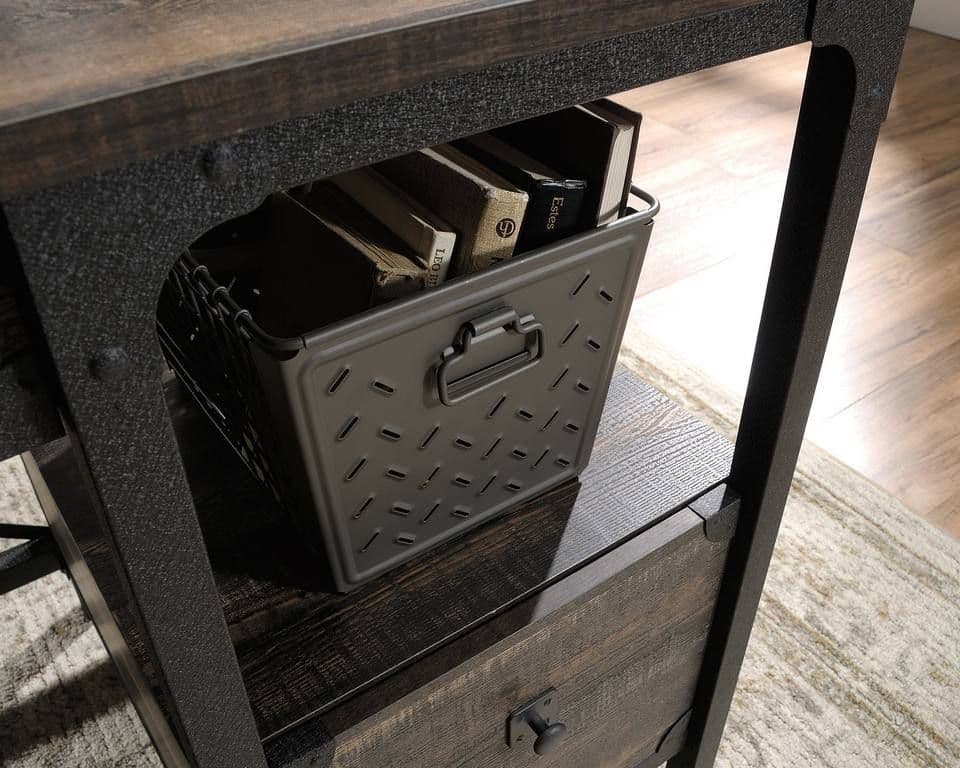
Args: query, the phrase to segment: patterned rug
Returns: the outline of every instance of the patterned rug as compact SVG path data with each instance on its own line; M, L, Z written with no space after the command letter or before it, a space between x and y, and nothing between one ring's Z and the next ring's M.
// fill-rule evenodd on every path
M724 768L796 767L801 768L956 768L960 763L960 545L915 516L867 480L810 444L803 452L718 762ZM84 617L69 581L58 573L0 599L0 763L8 768L156 766L160 765L94 630ZM621 362L732 439L738 415L736 401L641 334L629 332ZM0 464L0 520L28 522L41 516L19 459Z

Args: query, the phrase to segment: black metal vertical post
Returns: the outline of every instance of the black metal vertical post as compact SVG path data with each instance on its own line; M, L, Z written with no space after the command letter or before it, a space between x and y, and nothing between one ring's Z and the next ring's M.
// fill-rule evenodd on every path
M129 202L107 186L85 181L75 198L61 191L37 203L11 201L11 229L35 223L40 236L22 239L17 248L69 412L64 415L97 516L111 538L127 595L125 609L136 619L162 691L166 712L188 758L194 765L265 768L266 762L227 628L163 396L160 379L161 361L155 330L155 297L170 262L148 248L129 245L141 235L163 244L161 216L150 222L144 207Z
M731 485L742 493L741 515L715 617L688 748L670 763L671 768L706 768L713 765L751 631L794 471L837 303L878 134L889 103L913 0L861 0L843 5L821 0L814 21L812 49L773 259L731 473Z

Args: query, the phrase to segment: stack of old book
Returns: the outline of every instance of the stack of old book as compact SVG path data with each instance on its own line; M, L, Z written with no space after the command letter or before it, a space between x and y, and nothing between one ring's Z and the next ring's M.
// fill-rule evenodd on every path
M473 273L578 232L616 221L626 206L641 115L607 99L560 111L446 144L412 153L273 196L270 202L276 231L282 235L280 247L297 258L274 260L275 267L264 274L262 312L284 318L287 330L330 322L392 299L437 286L452 277ZM309 282L315 300L299 311L280 287L293 281ZM296 318L298 311L310 313L310 318Z

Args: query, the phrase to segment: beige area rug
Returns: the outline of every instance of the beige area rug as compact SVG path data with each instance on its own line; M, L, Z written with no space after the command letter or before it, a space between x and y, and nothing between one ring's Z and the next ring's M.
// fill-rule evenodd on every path
M960 545L915 516L880 489L811 444L803 452L759 614L717 764L726 768L796 767L801 768L957 768L960 764ZM158 766L158 761L108 661L95 630L86 622L67 578L57 574L0 599L0 764L9 768L87 766ZM739 409L735 400L642 335L630 332L621 360L647 380L732 439ZM40 514L19 460L0 464L0 519L27 521Z

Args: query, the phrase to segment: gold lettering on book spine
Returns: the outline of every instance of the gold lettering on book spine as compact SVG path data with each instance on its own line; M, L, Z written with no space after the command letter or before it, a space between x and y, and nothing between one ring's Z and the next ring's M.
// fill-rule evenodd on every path
M565 204L565 197L561 196L552 198L550 210L547 221L547 230L552 230L555 228L560 212L560 208Z

